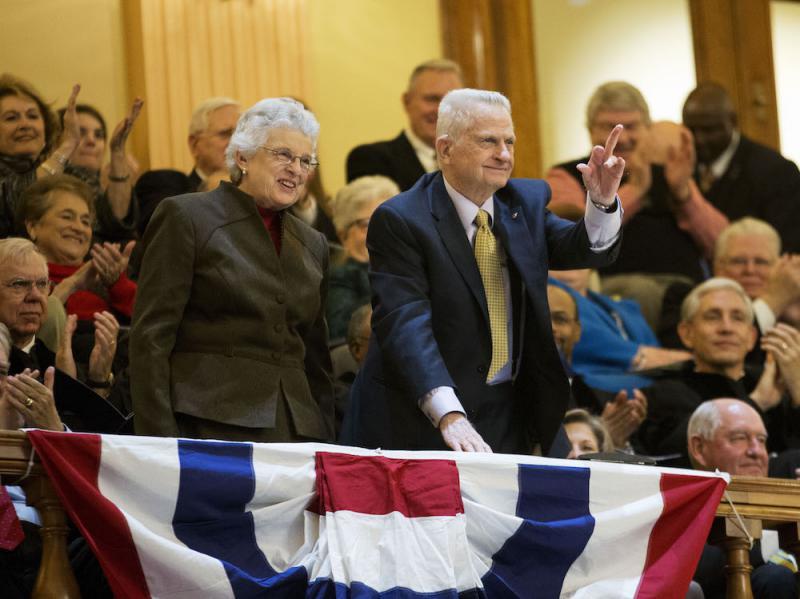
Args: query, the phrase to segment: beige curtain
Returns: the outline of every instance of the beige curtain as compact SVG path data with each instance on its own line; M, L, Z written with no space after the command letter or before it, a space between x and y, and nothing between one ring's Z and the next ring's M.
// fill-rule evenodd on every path
M213 96L229 96L239 100L245 108L261 98L289 95L309 101L307 53L307 0L124 0L127 57L130 97L141 96L146 101L143 123L137 125L133 140L134 150L146 168L175 168L186 171L192 164L186 141L191 111L200 101Z

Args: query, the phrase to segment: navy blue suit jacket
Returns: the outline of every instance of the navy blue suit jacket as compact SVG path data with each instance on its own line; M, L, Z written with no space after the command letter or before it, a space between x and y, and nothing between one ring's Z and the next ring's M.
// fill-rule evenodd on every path
M362 445L418 449L445 449L440 433L418 408L418 400L434 387L452 386L476 429L493 448L510 449L498 435L510 428L523 433L526 441L510 448L514 451L527 451L531 437L539 441L546 452L555 437L568 402L569 388L553 339L546 294L548 268L600 267L613 261L620 243L602 253L591 252L583 220L573 223L556 217L545 208L550 198L550 188L541 180L513 180L495 194L494 232L505 248L512 285L514 320L513 406L500 418L489 400L485 380L491 357L491 339L487 303L473 251L439 172L423 176L412 188L380 206L371 219L368 235L373 311L373 337L365 362L352 388L352 403L343 441Z

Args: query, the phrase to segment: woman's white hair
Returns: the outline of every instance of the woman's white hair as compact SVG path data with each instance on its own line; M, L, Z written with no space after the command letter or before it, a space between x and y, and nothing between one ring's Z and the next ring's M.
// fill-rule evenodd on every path
M511 105L508 99L500 92L465 88L451 91L445 95L439 106L436 134L437 138L446 135L450 138L456 139L465 131L480 114L485 107L499 107L505 109L511 116Z
M743 301L745 305L746 315L749 323L754 322L754 312L752 302L740 284L734 280L722 277L716 277L709 279L693 288L689 294L684 300L681 306L681 322L688 322L692 320L699 308L701 298L708 293L719 290L728 290L737 294Z
M394 181L384 176L375 175L360 177L350 182L337 193L333 202L333 221L337 232L343 232L356 221L357 215L365 205L376 200L384 201L400 193L400 189Z
M298 131L310 139L315 153L319 131L319 124L314 115L299 102L290 97L262 99L248 109L240 118L226 150L226 163L233 183L237 184L241 181L242 173L236 161L236 151L248 158L255 154L256 150L267 142L271 129L289 129Z

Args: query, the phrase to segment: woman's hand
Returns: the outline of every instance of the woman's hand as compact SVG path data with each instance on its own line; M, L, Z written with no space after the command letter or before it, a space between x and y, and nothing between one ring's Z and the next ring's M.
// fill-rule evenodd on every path
M89 362L88 377L90 381L104 382L109 380L116 349L119 323L109 311L94 313L95 337L95 343L90 355ZM101 395L107 396L109 389L103 389Z
M98 280L97 272L93 267L92 261L87 261L70 276L65 278L53 288L51 294L60 300L65 305L70 295L76 291L84 289L90 289L96 285Z
M75 84L70 95L64 115L63 120L63 128L60 143L57 152L66 159L70 157L80 143L81 136L76 107L77 101L77 97L81 87L79 84Z
M39 372L27 369L20 374L7 377L7 398L9 402L23 417L27 426L48 430L63 431L63 425L56 409L53 392L55 372L54 367L48 367L44 375L44 385L37 380Z
M136 98L131 108L130 112L115 128L109 143L112 156L116 153L125 155L125 144L135 122L139 115L143 105L143 100L140 98ZM123 176L126 173L114 173L112 170L112 175Z
M121 252L117 244L109 243L97 244L93 245L90 251L91 258L91 262L99 278L100 283L106 287L111 287L116 283L121 275L127 268L131 254L135 245L135 241L130 241Z

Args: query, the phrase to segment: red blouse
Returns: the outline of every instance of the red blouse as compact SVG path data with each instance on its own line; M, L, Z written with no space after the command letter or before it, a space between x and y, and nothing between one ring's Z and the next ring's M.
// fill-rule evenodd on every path
M111 312L117 316L121 315L128 319L131 317L137 288L136 283L132 281L123 273L114 285L106 289L108 297L102 297L91 291L85 290L79 290L70 295L65 306L67 314L76 314L79 320L93 320L94 313L106 310ZM48 263L49 276L51 281L56 284L73 274L80 267Z

